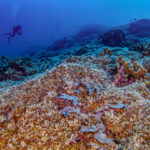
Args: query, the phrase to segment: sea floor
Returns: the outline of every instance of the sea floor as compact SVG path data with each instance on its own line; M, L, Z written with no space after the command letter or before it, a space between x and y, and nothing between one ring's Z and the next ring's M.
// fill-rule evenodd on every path
M150 150L150 83L149 79L150 67L150 55L147 46L148 39L142 39L145 44L145 49L146 55L143 51L127 48L129 47L111 47L100 44L98 40L94 39L82 44L75 44L74 46L56 51L44 51L38 54L17 58L11 58L1 57L1 65L8 61L7 67L0 78L0 150L58 150Z

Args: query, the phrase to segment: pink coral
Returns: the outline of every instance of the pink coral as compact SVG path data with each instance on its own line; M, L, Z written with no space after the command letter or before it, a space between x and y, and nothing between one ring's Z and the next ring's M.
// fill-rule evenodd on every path
M117 74L114 82L115 86L120 87L122 87L133 83L135 80L132 76L127 76L125 73L123 65L118 72Z
M116 75L114 83L116 85L114 86L121 87L131 84L136 80L144 81L150 79L147 76L147 70L143 68L143 67L139 65L137 61L135 61L131 64L127 61L122 58L122 57L121 55L118 59L116 66L116 68L118 71L117 75Z

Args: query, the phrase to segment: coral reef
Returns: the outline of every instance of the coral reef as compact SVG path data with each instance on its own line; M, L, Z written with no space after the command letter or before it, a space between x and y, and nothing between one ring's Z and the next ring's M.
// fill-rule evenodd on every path
M125 61L127 60L122 60L124 59L120 56L118 59L118 64L117 62L116 67L118 71L118 73L117 74L114 82L115 86L118 86L119 87L131 84L135 81L138 80L144 80L148 79L147 74L147 70L140 66L137 62L138 61L132 62L134 63L130 65L130 62Z
M67 39L65 36L64 39L60 40L57 41L52 44L51 46L47 47L47 50L50 51L56 51L64 49L67 49L73 47L75 45L75 41L71 39Z
M65 38L56 42L52 45L46 48L40 53L31 53L28 57L9 58L2 56L0 59L0 150L7 149L15 150L19 149L24 150L63 150L96 150L100 149L111 150L148 150L150 143L150 122L150 74L149 42L144 42L138 38L132 39L127 36L127 29L116 30L112 30L105 33L99 39L98 30L93 29L93 26L87 26L87 28L79 33L76 38L70 39Z
M79 31L74 37L75 39L79 39L84 37L88 38L86 37L96 34L102 34L107 31L107 27L104 26L99 24L88 24L84 26L83 26Z
M78 43L83 46L87 44L88 43L89 43L98 37L98 36L103 34L108 30L107 27L103 26L104 25L94 24L88 24L84 26L79 30L79 32L72 37L76 42L77 43Z
M35 70L31 69L27 71L26 68L28 67L32 67L30 60L31 59L25 58L12 58L10 59L6 57L1 57L0 62L0 81L11 80L16 81L21 80L24 78L22 77L34 75L36 72Z
M99 37L102 38L101 41L101 43L107 46L116 47L124 47L125 46L124 43L126 41L124 32L121 30L113 30L109 31L105 33L101 36Z
M148 19L142 19L137 21L136 21L130 24L128 29L127 30L127 34L132 34L137 36L138 37L149 37L150 35L150 20Z
M144 57L145 56L150 56L150 42L140 42L142 43L138 43L133 45L129 47L129 50L133 51L137 51L142 53Z
M148 73L150 73L150 57L145 56L144 58L143 56L143 61L142 62L144 63L142 63L145 68L147 69Z
M0 82L7 81L7 80L12 81L22 81L27 78L30 77L34 76L37 73L45 72L46 69L49 69L54 66L58 63L62 61L66 57L58 56L58 58L54 58L52 52L47 54L43 53L42 53L36 56L30 57L29 56L23 57L17 57L11 58L2 56L1 58L0 56ZM62 58L60 60L59 57L60 57Z
M87 53L87 47L82 47L84 48L80 48L80 49L76 51L74 55L76 56L80 56Z
M142 19L138 20L135 20L125 25L120 26L115 28L115 29L119 29L123 30L126 35L130 35L140 38L146 37L150 37L150 19Z
M86 149L92 150L101 149L111 149L115 150L122 149L144 150L149 148L150 127L149 123L150 93L142 82L136 82L126 87L120 88L114 87L111 83L107 74L102 68L100 69L92 63L99 59L92 57L94 58L71 57L62 64L55 67L54 69L39 77L11 88L6 92L0 95L0 149L10 149L14 150L19 149L51 149L56 150L67 149L65 150Z

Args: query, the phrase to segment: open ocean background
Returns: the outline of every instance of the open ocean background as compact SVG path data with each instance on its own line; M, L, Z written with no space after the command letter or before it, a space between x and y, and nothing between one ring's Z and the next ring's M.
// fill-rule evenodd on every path
M53 42L64 37L68 37L78 32L80 28L88 24L100 24L104 25L108 27L116 26L128 23L134 19L149 18L150 16L150 0L89 0L0 0L0 34L6 33L11 31L13 26L20 24L22 27L23 32L22 36L17 36L11 40L8 46L7 40L7 36L0 36L0 55L11 56L17 56L26 54L31 51L37 51L39 48L44 47L49 45Z

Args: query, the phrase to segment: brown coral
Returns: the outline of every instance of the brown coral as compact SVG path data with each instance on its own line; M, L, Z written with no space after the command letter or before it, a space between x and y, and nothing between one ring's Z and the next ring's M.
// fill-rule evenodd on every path
M117 68L118 72L117 74L114 82L117 87L119 85L124 86L130 84L137 80L145 81L149 79L147 76L147 70L145 69L136 62L138 61L134 61L133 64L129 64L131 63L127 61L122 58L122 57L121 55L118 59L118 61L116 65L116 70Z
M150 95L149 90L145 94L146 88L142 83L133 84L122 89L111 86L108 78L104 71L95 69L88 64L84 66L80 64L65 63L56 67L51 71L40 77L17 86L10 89L2 95L0 95L0 149L10 149L14 150L19 149L51 149L55 150L68 149L97 149L104 148L117 150L122 146L124 142L128 149L135 141L133 137L139 136L137 137L142 140L148 140L149 126L148 122L149 116L149 104L147 101L147 95ZM57 102L55 102L62 93L78 97L79 101L77 106L73 106L74 108L78 107L80 109L80 113L73 112L69 116L65 117L61 114L59 109L57 109ZM94 138L95 132L81 132L81 126L93 126L98 127L98 130L105 130L103 134L108 139L112 138L113 140L108 143L102 143ZM119 102L127 105L127 107L118 109L114 111L109 107L109 103L115 105ZM142 150L148 147L148 142L142 143ZM73 104L67 102L67 99L60 101L68 106ZM101 114L96 118L95 118L96 113ZM77 60L82 60L82 57Z
M139 79L146 79L147 77L146 76L147 70L143 68L143 67L139 65L137 61L134 61L133 64L130 65L130 62L128 62L121 57L120 56L118 63L119 61L119 65L120 63L124 68L125 74L130 75L132 75L136 80Z

